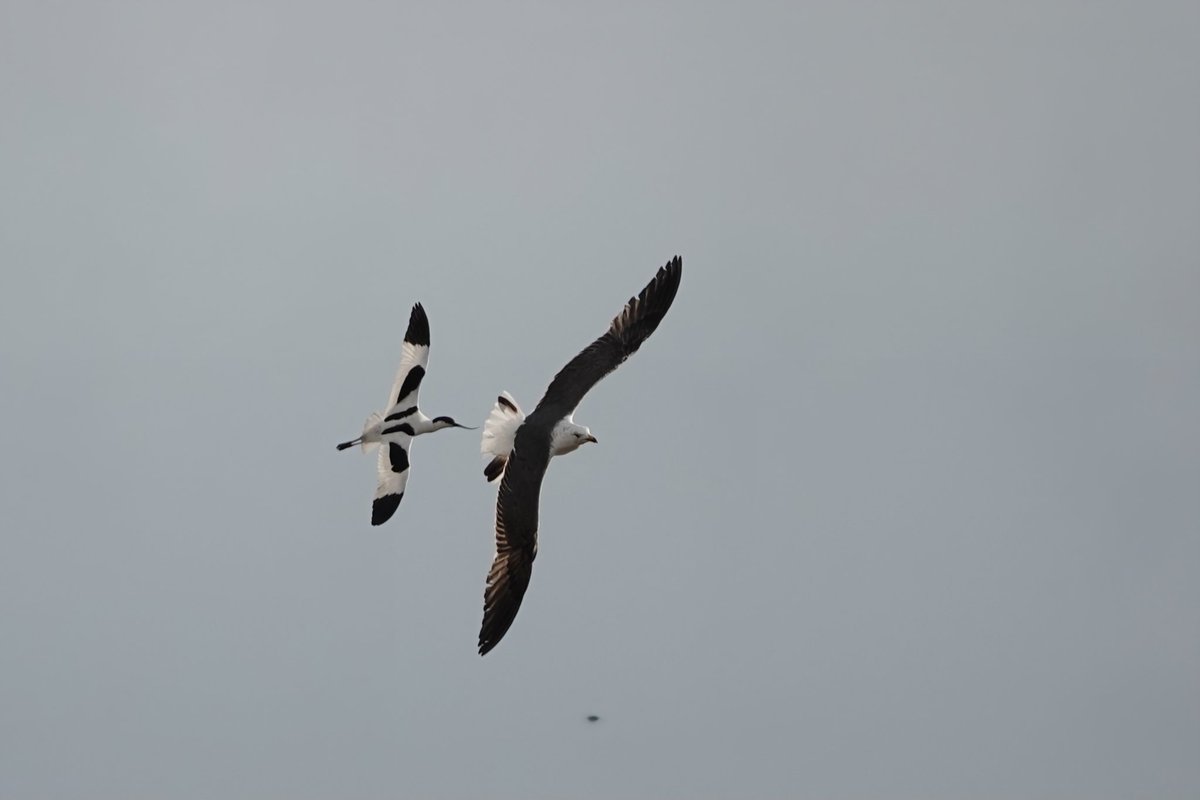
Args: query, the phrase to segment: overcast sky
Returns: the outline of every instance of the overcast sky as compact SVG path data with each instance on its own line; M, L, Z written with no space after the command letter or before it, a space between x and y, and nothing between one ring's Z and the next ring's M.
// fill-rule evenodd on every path
M562 3L5 2L0 22L0 797L178 800L348 798L921 798L1195 798L1200 786L1200 8L1194 2ZM639 353L589 394L576 416L600 441L553 463L543 489L540 555L517 623L486 659L474 653L493 542L494 487L483 482L478 432L448 431L416 441L406 500L386 527L369 526L375 459L333 449L385 401L411 304L424 302L433 332L423 410L480 425L500 389L532 408L550 379L674 253L685 259L676 305Z

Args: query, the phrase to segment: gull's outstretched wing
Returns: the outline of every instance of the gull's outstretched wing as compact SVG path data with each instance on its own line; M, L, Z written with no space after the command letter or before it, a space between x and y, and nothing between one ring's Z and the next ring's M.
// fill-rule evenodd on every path
M682 259L677 256L661 268L639 295L630 299L621 313L614 318L608 330L563 367L553 379L535 410L536 414L560 419L571 414L588 391L600 380L615 369L639 348L658 326L671 306L679 286L682 272Z
M387 421L400 418L397 414L410 408L415 413L420 385L425 373L429 357L430 337L429 322L422 305L418 303L413 306L402 346L401 362L385 407Z
M589 389L633 354L661 323L677 292L682 272L682 260L677 256L661 268L640 294L632 298L611 324L608 330L558 372L535 410L517 431L514 446L506 464L498 493L496 513L496 552L485 590L484 615L479 637L479 654L487 654L500 641L512 625L530 581L532 565L537 553L538 509L541 484L550 459L550 436L557 421L570 415Z
M409 475L409 460L408 453L412 440L412 436L402 432L393 432L386 435L379 451L378 464L379 481L373 502L371 524L380 525L390 519L397 509L402 499Z
M484 612L478 646L480 655L484 655L497 645L513 623L530 580L532 564L537 552L538 509L541 485L550 457L549 438L547 432L524 429L518 431L515 447L510 455L498 492L496 512L496 553L486 582Z

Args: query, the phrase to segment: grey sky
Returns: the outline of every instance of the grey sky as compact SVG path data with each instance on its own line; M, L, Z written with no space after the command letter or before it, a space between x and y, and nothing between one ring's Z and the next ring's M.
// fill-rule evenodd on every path
M972 798L1191 798L1200 790L1200 17L1195 3L502 4L9 2L0 9L0 796L7 798ZM482 480L478 433L450 431L416 441L408 496L391 524L369 528L374 459L333 451L384 400L411 303L424 302L433 328L424 410L480 423L501 388L532 407L552 375L677 251L686 267L677 303L646 347L589 395L577 416L601 441L553 464L543 494L541 551L516 625L487 659L473 654L492 542L493 489Z

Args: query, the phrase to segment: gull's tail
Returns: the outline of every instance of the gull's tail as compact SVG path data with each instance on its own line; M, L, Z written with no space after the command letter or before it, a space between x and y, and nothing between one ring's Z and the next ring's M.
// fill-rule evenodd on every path
M498 398L484 425L481 444L481 453L493 456L484 469L485 478L490 482L496 480L502 475L508 458L513 448L516 432L525 420L525 416L509 393L505 391Z

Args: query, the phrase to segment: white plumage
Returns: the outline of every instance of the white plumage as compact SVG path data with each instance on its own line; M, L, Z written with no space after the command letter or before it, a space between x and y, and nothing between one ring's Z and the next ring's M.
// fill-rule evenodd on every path
M525 420L525 416L510 393L504 390L498 398L484 425L481 443L481 451L483 455L492 457L484 473L489 481L494 480L502 475L504 466L513 448L517 430Z
M449 417L428 418L418 407L419 391L428 364L430 339L428 319L422 305L418 302L412 310L402 346L401 362L388 397L385 414L371 413L359 438L337 445L337 449L342 450L360 443L364 451L383 444L378 457L378 481L372 507L372 525L380 525L393 515L404 495L410 472L409 453L413 437L450 427L466 428Z

